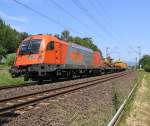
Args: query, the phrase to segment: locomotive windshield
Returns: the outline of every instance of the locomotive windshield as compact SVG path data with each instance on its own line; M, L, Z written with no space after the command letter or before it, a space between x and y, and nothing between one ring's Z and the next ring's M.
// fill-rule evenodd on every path
M39 52L40 44L41 44L41 40L39 39L32 39L34 40L27 41L23 41L21 45L20 46L19 55L31 54L35 54Z

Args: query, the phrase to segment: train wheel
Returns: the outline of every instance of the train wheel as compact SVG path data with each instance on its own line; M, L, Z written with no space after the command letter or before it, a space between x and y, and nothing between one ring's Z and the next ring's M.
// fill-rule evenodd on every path
M58 81L58 77L56 73L57 72L53 72L52 74L51 72L51 80L55 82Z
M42 83L43 81L43 79L41 78L37 80L39 81L37 82Z
M67 74L67 79L70 80L73 78L73 72L71 71L70 70Z
M29 77L28 76L24 76L24 81L29 81Z

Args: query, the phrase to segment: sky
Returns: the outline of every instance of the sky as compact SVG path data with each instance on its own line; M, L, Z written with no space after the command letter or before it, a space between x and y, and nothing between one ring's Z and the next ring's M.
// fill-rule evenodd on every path
M64 30L69 30L71 35L75 36L86 37L92 37L94 42L102 52L104 57L106 56L106 48L109 48L108 51L110 55L113 59L121 59L125 61L135 62L136 57L138 57L138 46L142 47L141 48L142 55L146 54L150 54L150 4L150 0L16 0L22 3L43 14L46 18L18 4L13 0L0 0L0 16L7 24L21 32L26 32L30 34L38 34L40 33L45 34L49 33L53 34L60 33Z

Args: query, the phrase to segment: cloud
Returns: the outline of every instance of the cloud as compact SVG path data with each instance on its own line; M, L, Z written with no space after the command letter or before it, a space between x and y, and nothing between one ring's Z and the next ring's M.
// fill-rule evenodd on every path
M1 17L7 20L11 20L14 21L27 23L28 21L28 19L27 18L14 16L9 15L2 11L0 11L0 17Z
M31 0L20 0L23 2L27 3Z
M25 26L17 25L10 25L10 26L20 32L25 32L26 31L26 27Z

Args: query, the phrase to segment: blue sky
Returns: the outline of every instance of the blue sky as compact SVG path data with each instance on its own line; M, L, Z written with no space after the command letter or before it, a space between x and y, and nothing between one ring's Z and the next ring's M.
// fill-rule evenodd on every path
M142 50L142 54L150 54L150 43L149 45L150 37L150 0L78 0L86 9L83 11L79 8L72 2L75 0L52 0L61 6L68 12L73 16L68 15L65 11L58 7L50 0L17 0L35 9L62 24L62 27L55 23L42 17L23 7L17 4L12 0L0 0L0 16L5 20L7 24L9 24L14 28L15 28L19 31L24 31L30 34L47 33L55 34L56 33L60 33L65 29L69 30L73 36L89 37L93 38L94 42L102 51L105 57L105 53L106 47L110 47L109 52L111 56L115 59L121 58L126 61L135 61L135 58L138 56L137 51L137 46L141 46ZM88 13L92 17L92 19L86 14Z

